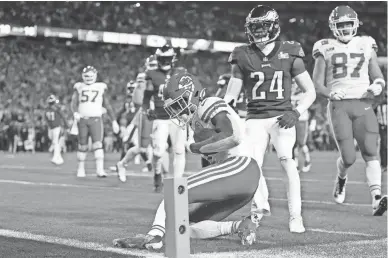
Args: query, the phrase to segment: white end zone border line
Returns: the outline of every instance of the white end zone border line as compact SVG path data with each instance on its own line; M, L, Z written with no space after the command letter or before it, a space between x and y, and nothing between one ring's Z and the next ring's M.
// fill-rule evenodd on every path
M17 231L4 229L0 229L0 236L21 239L30 240L47 243L56 244L82 249L96 251L107 252L128 255L138 256L148 258L155 258L166 257L162 254L158 253L151 253L147 251L137 250L123 249L107 246L99 243L91 242L84 242L80 240L56 237ZM210 253L199 253L190 256L200 258L205 258L249 257L263 257L267 258L284 257L290 258L295 257L302 258L307 257L311 257L311 255L303 255L303 250L298 251L298 252L290 250L284 250L280 247L271 249L246 251ZM383 239L373 240L367 240L349 241L340 243L315 245L316 244L308 245L311 247L326 247L335 245L337 249L339 244L351 244L355 245L376 244L386 243L386 238ZM315 256L316 257L322 258L326 256Z
M118 190L122 190L127 191L128 189L118 187L110 186L94 186L90 185L72 184L61 183L39 182L28 181L14 180L10 180L0 179L0 183L11 184L25 185L38 186L59 187L78 188L104 190L111 190L113 191ZM302 203L316 204L333 205L345 206L364 207L369 207L372 205L370 204L366 204L346 203L340 204L340 205L334 202L314 200L302 200ZM288 200L287 199L279 198L269 198L270 201L275 201L288 202Z
M92 189L113 190L129 190L127 189L118 187L108 186L94 186L90 185L72 184L61 183L39 182L26 181L14 180L10 180L0 179L0 183L16 184L23 185L42 186L57 187L80 188ZM372 205L370 204L364 204L348 203L344 203L340 205L336 203L327 201L311 200L302 200L302 203L320 204L331 205L347 206L362 207L369 207ZM285 202L289 201L287 199L277 198L269 198L269 200L274 201L278 201Z

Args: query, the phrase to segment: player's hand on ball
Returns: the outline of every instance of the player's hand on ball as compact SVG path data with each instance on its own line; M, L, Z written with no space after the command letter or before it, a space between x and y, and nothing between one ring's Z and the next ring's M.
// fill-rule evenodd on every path
M340 89L338 89L338 90L330 92L329 97L332 100L342 100L345 96L346 95L344 91Z
M286 111L283 116L278 117L278 122L280 127L283 128L287 129L292 127L295 126L299 119L300 115L298 111L297 110L294 110L290 111Z
M374 83L370 85L367 91L373 93L374 97L375 96L381 95L380 94L382 91L382 85L378 83Z
M115 120L112 122L112 128L114 133L117 134L119 133L120 129L118 122Z

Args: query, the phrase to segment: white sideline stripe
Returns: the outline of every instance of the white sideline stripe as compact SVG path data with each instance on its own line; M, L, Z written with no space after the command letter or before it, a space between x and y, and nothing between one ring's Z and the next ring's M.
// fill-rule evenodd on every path
M327 254L318 254L312 255L311 253L305 254L305 250L309 248L315 248L320 247L322 248L327 247L336 249L340 250L340 246L355 245L353 246L368 245L372 246L379 244L386 244L387 238L372 240L366 240L346 241L339 243L316 244L312 244L298 247L294 248L289 248L285 249L281 247L278 247L269 249L246 251L231 252L205 253L199 253L192 256L195 258L245 258L249 257L262 258L279 258L283 257L290 258L327 258ZM294 250L298 248L301 250Z
M359 236L372 237L377 237L377 235L368 234L364 233L354 232L336 231L324 230L325 229L312 228L308 228L307 231L319 232L322 233L332 234L349 235Z
M68 184L64 184L45 182L20 181L18 180L6 180L0 179L0 183L16 184L23 185L49 186L58 187L80 188L92 189L113 190L129 190L125 188L106 186L92 186L88 185ZM327 201L311 200L302 200L302 203L307 203L318 204L346 206L363 207L369 207L372 205L370 204L363 204L347 203L339 204L332 202ZM287 199L279 198L269 198L270 201L280 201L285 202L289 201Z
M11 230L4 229L0 229L0 236L15 238L20 239L30 240L47 243L64 245L65 246L83 249L95 251L107 252L120 254L127 255L139 256L149 258L155 258L164 257L164 255L155 253L151 253L147 251L135 250L122 249L118 248L110 247L97 243L93 242L85 242L74 239L68 239L50 236L29 233L27 232L22 232Z
M0 165L0 169L4 169L25 170L62 170L58 167L40 166L39 167L35 166L29 166L29 167L17 165ZM153 177L152 173L146 172L136 172L132 170L127 170L126 176L141 177ZM330 182L334 183L334 178L333 180L313 179L300 179L301 182L316 182L320 183L325 182ZM366 181L347 181L347 184L351 184L362 185L366 184ZM266 180L271 181L282 181L283 179L284 178L272 177L265 177ZM275 167L266 167L262 170L279 170L279 168ZM196 172L192 171L186 171L184 174L188 175L192 175L198 173L199 171ZM85 176L89 177L96 177L95 173L90 173ZM108 172L107 175L111 175L113 176L117 175L116 172ZM75 171L74 174L76 173Z
M126 176L139 177L153 177L153 174L148 172L135 172L131 170L127 170ZM300 179L301 182L312 182L316 183L329 182L334 184L334 179L332 180L327 180L307 179ZM347 181L347 184L366 185L366 182L358 181ZM283 178L273 177L265 177L266 180L271 181L283 181ZM185 175L192 175L197 173L199 172L188 171L183 174ZM111 176L115 176L118 174L115 172L108 172L107 175ZM88 174L85 176L90 177L95 177L95 174Z
M22 239L54 244L59 244L65 246L88 250L121 254L126 255L141 256L147 258L156 258L165 257L163 254L151 253L147 251L123 249L106 246L102 244L93 242L86 242L74 239L56 237L17 231L4 229L0 229L0 236ZM287 257L291 257L291 254L297 254L293 251L286 251L281 248L277 248L269 250L259 250L247 251L229 252L207 253L202 253L194 254L194 257L199 258L206 257L210 258L243 257L261 257L271 258L272 257L279 257L280 254L275 251L279 249L282 254L287 254ZM318 246L325 247L335 245L335 246L348 244L363 245L373 243L385 243L386 238L382 239L374 240L349 241L333 244L334 243L316 245L312 244L307 246ZM307 256L292 256L302 258ZM363 236L371 236L373 235L363 234ZM341 234L350 232L340 232ZM322 232L316 229L317 232ZM331 232L338 233L338 232L333 231ZM362 233L358 233L359 236Z

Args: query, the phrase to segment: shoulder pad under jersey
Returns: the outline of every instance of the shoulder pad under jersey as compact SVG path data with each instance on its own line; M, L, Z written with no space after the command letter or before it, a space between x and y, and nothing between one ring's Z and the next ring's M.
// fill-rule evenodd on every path
M249 45L245 44L240 46L235 47L231 54L230 55L228 61L231 64L237 64L246 51L246 50Z
M370 36L366 36L366 35L364 36L356 36L355 38L360 41L360 44L366 46L367 46L372 49L376 52L378 51L378 47L376 42L374 38Z
M76 83L75 83L73 88L75 89L73 90L78 90L81 86L82 88L83 83L79 82L78 82Z
M220 112L225 111L227 111L228 105L224 100L218 97L208 97L201 101L198 107L198 115L203 122L208 123L214 116Z
M300 43L296 41L282 41L282 43L284 51L285 51L291 55L294 56L302 58L306 57L302 47Z
M321 55L322 56L325 58L326 58L326 51L330 49L332 50L334 49L334 45L333 44L335 40L336 39L321 39L314 44L313 48L313 52L312 54L314 59Z

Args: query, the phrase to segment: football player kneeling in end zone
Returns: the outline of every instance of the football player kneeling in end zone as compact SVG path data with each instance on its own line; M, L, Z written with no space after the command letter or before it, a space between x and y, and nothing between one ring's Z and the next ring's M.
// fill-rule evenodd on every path
M191 238L207 239L237 233L243 245L252 245L256 239L256 231L258 224L252 221L250 216L238 221L221 221L237 210L243 207L251 201L257 189L260 176L259 168L255 160L245 155L242 139L244 133L238 115L224 100L217 97L206 97L206 91L195 77L185 72L173 75L166 83L163 93L165 108L171 119L176 119L182 127L189 125L194 132L194 141L188 142L187 147L190 152L200 154L207 157L213 164L188 178L188 193L190 230ZM146 235L113 240L115 246L125 248L160 249L163 245L165 230L166 213L163 200L157 210L154 221L150 230Z

